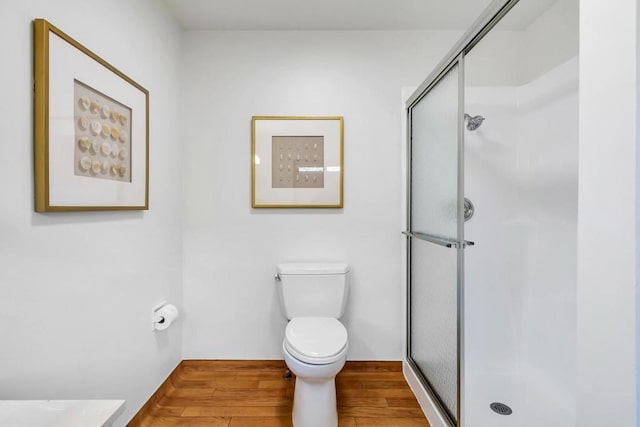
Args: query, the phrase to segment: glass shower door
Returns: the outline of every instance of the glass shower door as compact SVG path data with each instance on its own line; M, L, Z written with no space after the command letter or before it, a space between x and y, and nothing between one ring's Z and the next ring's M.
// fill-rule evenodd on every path
M459 62L449 69L435 84L428 88L426 94L409 107L410 133L410 161L408 237L409 314L408 359L422 376L423 383L449 416L452 424L457 424L459 413L460 376L459 347L460 281L459 266L462 260L462 236L460 167L460 67Z

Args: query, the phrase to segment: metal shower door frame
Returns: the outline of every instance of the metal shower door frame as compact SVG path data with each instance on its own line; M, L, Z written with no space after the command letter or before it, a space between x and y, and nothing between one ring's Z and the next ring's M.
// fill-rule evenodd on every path
M465 56L520 0L494 0L406 102L407 126L407 180L406 184L407 198L406 236L407 263L406 268L407 287L406 316L406 360L418 377L423 376L411 356L411 239L414 238L457 249L457 386L457 423L452 419L429 383L427 378L418 378L443 417L452 427L457 426L463 427L466 425L463 408L465 379L464 374L464 295L464 249L474 243L464 241L464 130ZM433 89L450 70L458 66L458 117L457 206L457 239L453 241L436 241L430 237L412 233L411 226L412 188L411 184L412 174L412 108Z
M437 403L439 412L453 427L457 425L445 408L437 394L416 364L411 355L411 283L412 279L411 262L411 239L414 238L456 250L457 254L457 363L456 371L457 386L457 410L456 419L460 420L461 409L460 404L462 391L461 384L461 362L463 339L463 310L461 306L463 299L463 266L465 242L464 238L463 163L463 123L458 119L457 142L457 202L456 211L457 221L456 240L450 240L442 239L413 232L411 224L412 198L412 110L451 70L457 67L458 77L458 116L464 113L464 93L462 85L464 84L464 65L463 56L461 53L455 60L450 62L438 75L407 108L407 200L407 229L404 233L407 237L406 241L407 261L407 337L406 360L414 371L420 373L422 384L430 395L432 401Z

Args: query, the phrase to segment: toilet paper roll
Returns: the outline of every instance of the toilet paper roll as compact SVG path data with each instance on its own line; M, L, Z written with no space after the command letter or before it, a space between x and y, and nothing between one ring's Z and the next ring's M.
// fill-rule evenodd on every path
M168 328L179 316L179 311L174 305L170 304L166 304L159 309L156 313L154 320L155 329L160 330L164 330Z

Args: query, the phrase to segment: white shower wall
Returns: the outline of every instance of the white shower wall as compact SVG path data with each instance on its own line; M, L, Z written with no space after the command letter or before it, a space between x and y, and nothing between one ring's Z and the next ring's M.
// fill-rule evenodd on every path
M561 397L575 396L576 278L577 246L578 108L578 62L575 58L521 88L519 95L518 139L519 147L518 169L521 198L519 202L521 219L538 222L526 239L527 245L521 326L524 338L521 350L523 366L531 380L542 381Z
M475 203L476 214L465 226L465 239L477 242L475 246L466 251L465 269L466 305L465 315L467 402L469 426L480 425L484 422L506 422L510 425L528 425L535 422L557 427L575 424L576 265L577 235L578 61L574 58L526 84L517 86L466 87L466 112L485 115L486 121L478 130L465 133L465 195ZM488 406L492 401L501 401L513 407L514 415L508 418L490 413ZM551 417L537 410L545 406L547 414L550 405L555 408Z
M559 0L540 16L526 16L526 8L515 7L466 57L465 111L472 115L481 114L487 119L477 131L465 131L465 194L476 206L475 216L465 224L465 239L475 241L477 245L465 251L465 411L467 426L575 426L576 408L576 308L577 278L578 125L578 0ZM502 402L514 409L511 416L496 415L488 406L493 402ZM525 6L533 0L523 0Z

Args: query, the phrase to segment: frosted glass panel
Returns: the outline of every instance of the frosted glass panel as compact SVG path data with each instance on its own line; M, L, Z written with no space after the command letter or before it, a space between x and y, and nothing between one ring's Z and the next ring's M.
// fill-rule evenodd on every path
M410 343L409 355L453 420L457 418L458 361L457 288L458 277L457 250L436 244L439 238L449 241L458 241L458 218L457 214L458 192L458 163L459 91L458 69L455 65L411 110L411 217L410 232L425 235L432 241L425 241L415 237L411 237L410 260Z
M413 231L455 240L457 236L457 201L458 115L458 69L456 65L416 106L412 110L411 149L412 167L411 190L411 227Z
M411 357L454 420L457 410L457 251L452 249L416 239L411 239L411 308L410 353Z

